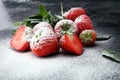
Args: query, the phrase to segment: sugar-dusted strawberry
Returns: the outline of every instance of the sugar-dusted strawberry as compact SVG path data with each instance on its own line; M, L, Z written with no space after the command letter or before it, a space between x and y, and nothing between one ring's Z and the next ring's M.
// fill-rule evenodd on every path
M72 20L62 19L64 20L60 20L59 23L58 21L54 28L55 33L56 33L58 40L61 38L63 32L67 32L65 31L70 30L71 32L75 32L77 35L78 31L77 27Z
M43 27L39 28L36 32L35 31L30 42L30 46L33 53L38 56L43 57L44 56L48 56L53 54L58 53L59 49L59 46L58 41L56 35L53 31L53 30L48 27Z
M80 34L83 30L92 30L93 29L93 25L91 20L90 17L89 17L86 15L81 15L75 19L75 23L78 28Z
M24 51L29 50L29 42L26 41L25 36L25 30L26 26L23 25L19 27L13 36L10 42L10 46L14 49L20 51Z
M38 30L43 27L47 27L51 29L53 29L51 25L49 23L45 22L41 22L37 24L36 24L33 29L33 33L34 32Z
M60 42L60 46L62 49L64 51L68 53L70 53L78 55L82 54L83 49L82 44L79 38L76 34L72 33L74 34L65 34L61 37Z
M82 31L82 32L79 36L83 44L87 46L93 45L96 40L96 38L97 36L95 31L93 30L86 30Z
M73 20L73 21L79 16L83 14L87 14L86 13L85 9L84 9L80 7L74 7L76 8L72 8L63 14L63 16L67 19Z

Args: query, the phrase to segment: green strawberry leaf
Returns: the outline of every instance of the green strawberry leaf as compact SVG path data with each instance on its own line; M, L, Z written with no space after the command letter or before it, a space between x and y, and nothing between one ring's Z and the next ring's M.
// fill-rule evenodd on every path
M41 4L40 5L39 10L41 15L44 16L46 16L48 13L45 7Z
M120 64L120 53L115 51L107 50L103 50L102 53L103 56L116 62L119 62Z
M64 19L60 17L62 16L59 16L53 15L49 12L51 11L47 11L44 5L40 4L39 8L39 12L37 14L29 16L22 21L19 21L15 23L15 26L26 25L28 27L32 28L37 24L42 21L48 22L48 23L52 25L53 29L54 27L59 20ZM11 32L14 34L15 31Z
M15 22L14 25L17 26L24 25L25 23L21 21L17 21L19 22Z
M100 35L99 37L98 35L96 41L102 41L110 39L112 37L109 35Z

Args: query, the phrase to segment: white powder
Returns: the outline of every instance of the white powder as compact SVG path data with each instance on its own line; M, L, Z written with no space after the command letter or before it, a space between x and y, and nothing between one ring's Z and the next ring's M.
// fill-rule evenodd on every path
M78 30L76 25L75 24L72 20L67 20L65 19L60 21L56 24L55 28L55 32L58 38L60 38L62 36L62 32L61 25L62 27L65 23L66 24L70 25L71 29L69 29L73 31L71 32L76 32L76 34Z
M25 27L25 35L24 39L29 42L30 42L30 41L32 37L32 28L28 27Z
M47 27L42 27L36 31L33 36L30 43L31 48L36 49L38 49L39 47L39 49L43 47L45 45L49 45L53 42L58 40L57 39L56 34L53 32L54 31Z
M52 27L49 23L45 22L41 22L37 24L36 24L33 29L33 33L34 32L41 28L42 27L47 27L51 29L52 29Z

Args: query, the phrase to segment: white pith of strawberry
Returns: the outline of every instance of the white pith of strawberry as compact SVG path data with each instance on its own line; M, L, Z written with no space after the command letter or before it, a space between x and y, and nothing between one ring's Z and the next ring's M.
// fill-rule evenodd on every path
M21 26L20 25L18 29L17 29L10 42L10 46L14 49L18 51L26 51L30 49L29 46L29 41L28 43L25 37L25 32L26 34L25 30L26 26L22 25Z
M65 25L61 26L62 30L61 34L62 32L62 35L60 39L60 46L62 49L64 51L68 53L70 53L78 55L82 54L83 49L82 48L82 44L79 38L75 32L73 31L72 27L71 27L67 24L63 24Z
M61 37L60 42L60 46L64 52L65 51L67 53L78 55L81 55L83 51L82 43L81 42L79 38L75 33L71 33L71 34L66 33Z

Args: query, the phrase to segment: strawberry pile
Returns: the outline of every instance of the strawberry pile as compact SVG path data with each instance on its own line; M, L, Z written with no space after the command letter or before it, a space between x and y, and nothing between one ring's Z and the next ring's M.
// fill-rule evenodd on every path
M24 51L31 50L34 55L42 57L47 56L54 54L59 53L60 48L65 52L70 54L81 55L83 52L83 46L89 46L94 45L97 36L95 31L93 28L92 22L90 18L85 11L86 10L80 7L71 8L71 9L62 14L62 16L51 15L51 13L46 11L43 5L41 5L40 10L40 14L35 15L31 16L22 22L20 23L18 28L15 32L10 42L10 46L14 49L18 51Z

